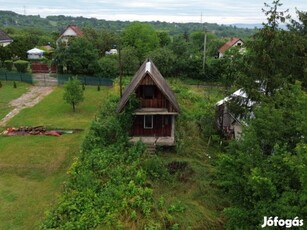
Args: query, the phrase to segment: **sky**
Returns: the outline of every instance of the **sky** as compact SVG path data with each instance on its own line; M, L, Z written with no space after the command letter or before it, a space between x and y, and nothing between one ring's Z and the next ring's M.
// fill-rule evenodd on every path
M81 16L88 18L95 18L109 20L132 21L156 21L177 22L181 23L190 22L205 22L223 24L235 24L239 23L248 24L259 24L267 20L262 10L265 1L271 5L272 0L204 0L120 0L75 0L71 1L55 0L13 0L1 0L0 6L0 10L9 10L20 14L31 15L39 15L43 17L50 15ZM296 9L303 11L307 11L307 0L281 0L283 6L279 9L283 10L288 9L291 16L296 19Z

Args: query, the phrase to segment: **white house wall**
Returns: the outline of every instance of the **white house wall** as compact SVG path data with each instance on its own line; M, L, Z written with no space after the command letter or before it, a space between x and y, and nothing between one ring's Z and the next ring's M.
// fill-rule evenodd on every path
M76 32L70 28L66 28L68 29L61 35L64 36L77 36Z

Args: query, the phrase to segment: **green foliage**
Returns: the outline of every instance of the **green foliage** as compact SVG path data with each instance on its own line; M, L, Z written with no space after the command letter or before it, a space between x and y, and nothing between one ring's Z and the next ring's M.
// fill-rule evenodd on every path
M136 51L136 53L139 63L142 63L146 56L148 52L149 52L159 47L159 40L158 36L156 32L152 26L148 24L137 22L133 22L125 29L122 36L123 44L125 46L129 46L133 47Z
M165 47L164 48L160 48L153 51L148 54L148 55L153 61L163 76L166 77L171 76L173 73L173 67L175 63L176 58L174 54L169 48Z
M112 95L110 100L101 110L84 142L82 151L79 158L72 166L69 172L70 179L66 186L64 194L61 198L57 206L47 217L42 227L44 229L51 228L94 228L100 225L113 228L119 224L124 227L123 223L117 220L121 219L121 216L130 215L128 220L133 222L141 217L149 217L153 206L152 193L152 189L145 186L146 178L146 174L141 167L141 160L146 147L141 143L132 146L128 146L127 132L128 132L125 116L130 117L127 111L117 116L114 114L117 98Z
M13 65L13 61L11 60L5 60L4 63L5 68L9 71L12 71Z
M166 167L165 166L159 157L155 156L153 156L145 161L144 166L143 166L148 176L151 180L165 180L169 179L169 174Z
M97 62L98 58L98 52L91 42L84 38L75 38L70 40L68 47L65 46L65 44L60 44L56 50L54 55L56 65L60 71L66 68L69 73L76 74L85 74L92 75L98 72L98 66Z
M139 67L139 61L138 59L136 50L131 46L126 46L122 49L121 53L122 59L122 65L123 73L126 75L132 75L136 72Z
M99 52L99 57L100 57L104 56L105 52L111 49L115 44L116 46L118 38L117 35L112 31L104 29L102 31L101 28L96 28L88 26L87 26L83 28L82 27L82 31L87 40L94 45L94 46Z
M304 52L306 45L303 37L289 31L285 31L278 28L278 24L288 18L285 12L278 11L281 4L277 1L273 1L273 6L265 5L270 9L265 13L268 17L268 21L261 30L253 36L252 40L246 43L246 46L248 51L245 57L240 83L244 88L250 97L257 101L261 99L261 95L263 92L259 92L259 85L255 84L255 82L259 82L262 86L265 95L270 96L274 95L285 83L289 83L293 84L297 79L304 79L305 72L304 65Z
M28 61L22 60L17 60L19 61L16 61L15 60L14 65L18 72L24 73L27 72L28 67L29 63Z
M13 88L17 88L17 85L15 81L13 81Z
M218 164L217 173L219 186L221 186L233 202L233 206L225 210L224 214L228 218L227 224L229 228L243 227L247 229L260 224L264 216L278 216L285 219L294 216L306 216L307 211L304 207L305 197L304 179L307 173L301 173L301 170L307 170L306 157L306 152L301 150L306 148L305 138L307 134L306 130L307 124L305 117L307 105L307 98L305 93L300 89L300 85L293 86L285 86L274 95L274 100L263 101L261 105L255 111L255 118L249 122L249 126L245 128L242 140L230 143L226 153L221 155Z
M75 108L78 104L84 100L84 94L83 90L80 86L81 84L77 77L73 77L66 82L64 86L65 91L64 92L63 98L67 103L72 105L73 109L74 113L75 112Z
M157 32L157 34L159 39L160 47L164 47L168 46L171 42L171 38L167 32L163 31L159 32Z
M99 58L98 64L100 68L99 74L104 77L109 78L114 78L118 76L119 67L118 64L118 55L109 55L105 56L100 59Z

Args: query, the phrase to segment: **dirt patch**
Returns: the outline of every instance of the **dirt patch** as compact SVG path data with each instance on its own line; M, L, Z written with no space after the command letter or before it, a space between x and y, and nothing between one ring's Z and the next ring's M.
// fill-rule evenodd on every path
M32 86L28 92L24 94L20 97L10 102L10 104L13 108L10 113L7 114L0 122L0 126L4 127L9 121L11 119L19 113L22 109L32 107L42 100L45 97L52 92L54 88L52 87L42 87Z

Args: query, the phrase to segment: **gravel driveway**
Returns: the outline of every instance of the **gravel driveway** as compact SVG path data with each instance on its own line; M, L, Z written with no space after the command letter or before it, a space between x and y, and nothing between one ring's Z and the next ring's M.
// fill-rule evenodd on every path
M37 104L38 103L45 97L53 91L54 87L48 87L32 86L28 92L24 94L20 97L10 102L10 105L14 108L1 120L0 121L0 126L5 127L5 126L9 121L11 119L21 111L22 109L31 107Z

